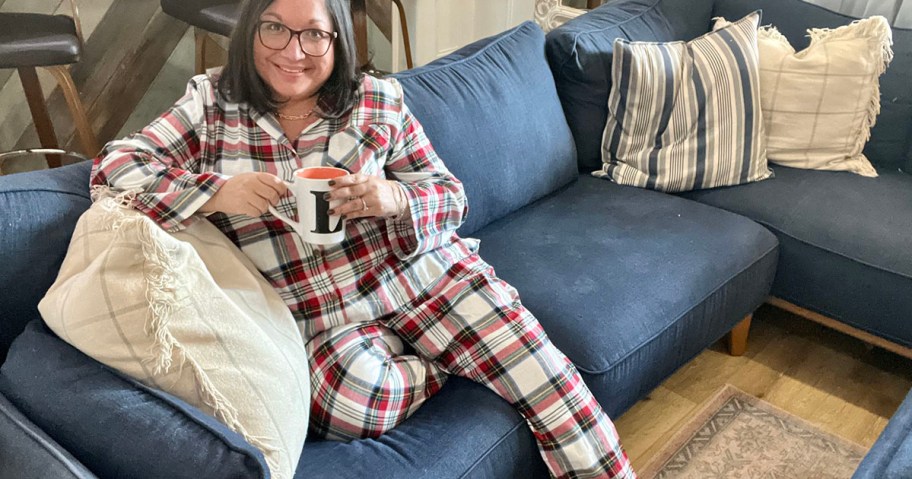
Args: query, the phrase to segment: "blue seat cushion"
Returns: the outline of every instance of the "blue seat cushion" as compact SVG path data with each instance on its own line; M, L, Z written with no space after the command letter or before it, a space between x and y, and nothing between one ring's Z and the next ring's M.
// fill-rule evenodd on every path
M885 74L880 77L881 99L881 111L863 152L878 169L895 171L900 168L912 174L912 84L908 81L912 73L912 30L893 26L892 31L894 57ZM787 37L796 50L802 50L808 45L809 39L806 30L810 28L834 28L851 23L856 18L831 11L823 7L800 0L717 0L712 14L730 19L739 18L759 8L763 12L762 25L772 24Z
M99 477L231 478L267 478L268 470L262 454L238 435L211 417L173 396L148 387L95 361L61 340L48 330L40 319L34 319L14 342L0 371L0 391L25 415Z
M569 183L576 177L576 157L572 134L567 126L544 53L544 34L537 25L527 22L501 34L481 40L425 66L394 75L402 84L407 104L424 128L435 149L450 170L463 182L469 202L470 213L458 234L468 235L487 224Z
M568 22L552 31L547 36L546 51L561 101L577 147L579 165L582 170L590 171L601 168L601 141L608 114L608 97L611 85L611 67L614 39L619 38L634 41L650 41L663 42L677 40L688 40L709 31L712 0L689 0L685 2L678 0L621 0L608 3Z
M459 377L450 377L440 392L425 402L415 414L391 431L377 438L346 443L331 441L310 441L306 443L296 475L296 479L360 479L364 478L405 479L471 478L510 479L546 479L549 475L527 423L508 403L483 386Z
M477 232L481 242L480 255L496 268L497 275L516 287L524 304L539 320L552 340L576 365L608 413L619 414L660 383L670 373L726 333L767 298L777 259L777 241L771 233L749 219L667 194L618 185L584 175L571 186Z
M912 477L912 392L910 392L893 416L885 429L860 464L852 479L907 479Z
M776 178L755 184L688 193L686 197L744 215L764 225L776 234L780 241L780 265L772 291L773 295L805 308L907 346L912 346L912 330L909 326L909 315L912 310L912 203L912 176L901 173L882 172L878 178L868 178L849 173L774 167Z
M0 391L25 415L99 477L154 477L211 479L269 477L262 454L233 431L178 398L147 387L104 366L59 339L38 320L32 321L10 350L9 358L0 371ZM549 476L525 421L508 403L478 384L452 377L441 391L425 403L414 416L381 438L347 442L308 440L295 477L313 479L359 478L372 476L388 478L492 477L506 479L516 477L545 478ZM80 471L79 461L62 464Z

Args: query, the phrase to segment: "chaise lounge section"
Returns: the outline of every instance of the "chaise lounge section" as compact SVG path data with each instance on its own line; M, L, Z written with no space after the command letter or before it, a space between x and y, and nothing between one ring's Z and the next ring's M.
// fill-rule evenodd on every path
M912 125L912 86L907 79L912 75L912 30L893 26L893 61L881 79L881 111L864 152L878 170L879 177L869 178L850 173L798 169L771 165L776 177L755 183L685 193L678 196L736 213L760 223L779 239L779 257L769 303L912 359L912 256L908 253L912 238ZM808 45L807 28L833 28L850 23L856 19L800 0L695 0L681 3L672 0L616 0L573 19L548 34L548 52L561 100L576 142L581 166L591 171L601 166L600 133L606 122L613 40L618 37L636 41L685 41L708 31L713 17L736 19L762 8L762 25L773 24L800 50ZM907 398L859 469L856 478L912 477L909 463L911 401Z

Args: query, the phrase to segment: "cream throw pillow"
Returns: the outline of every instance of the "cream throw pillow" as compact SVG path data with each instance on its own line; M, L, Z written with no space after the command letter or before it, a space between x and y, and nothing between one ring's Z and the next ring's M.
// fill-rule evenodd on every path
M297 466L307 431L310 400L309 371L303 340L287 306L249 261L213 224L201 219L179 233L169 234L141 213L127 207L128 197L114 198L101 189L100 196L78 222L59 276L38 306L44 320L57 335L91 357L146 384L175 395L215 417L263 451L273 478L291 479Z
M809 29L810 45L798 53L774 26L762 27L759 31L760 97L767 136L767 158L773 163L798 168L852 172L869 177L877 176L876 170L862 152L880 109L879 79L892 59L892 33L887 20L879 15L834 29Z

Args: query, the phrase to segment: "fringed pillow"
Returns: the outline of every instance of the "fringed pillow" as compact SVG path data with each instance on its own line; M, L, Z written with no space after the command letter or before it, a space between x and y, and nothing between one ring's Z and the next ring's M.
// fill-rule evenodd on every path
M853 172L864 176L877 177L877 172L862 152L881 108L879 78L885 71L893 57L891 28L884 17L874 16L834 29L809 29L810 45L798 53L774 26L761 27L758 34L760 66L760 98L767 138L767 158L773 163L796 168ZM725 20L718 20L716 27L726 25Z
M286 305L250 262L215 226L201 218L183 231L170 235L142 214L125 206L129 201L108 196L98 199L79 220L57 279L38 306L45 322L58 336L91 357L154 388L171 393L223 422L263 452L274 479L291 479L297 467L307 431L310 400L308 360L300 333Z

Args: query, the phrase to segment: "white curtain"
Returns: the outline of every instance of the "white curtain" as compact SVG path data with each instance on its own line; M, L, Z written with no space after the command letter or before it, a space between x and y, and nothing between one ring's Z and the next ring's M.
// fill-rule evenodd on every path
M859 18L868 17L874 15L881 15L888 19L893 26L903 28L912 28L912 0L805 0L811 3L816 4L831 10L847 15Z

